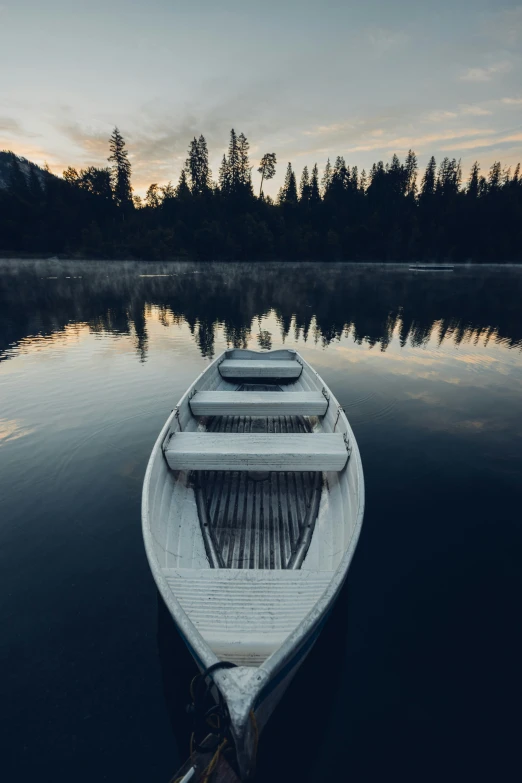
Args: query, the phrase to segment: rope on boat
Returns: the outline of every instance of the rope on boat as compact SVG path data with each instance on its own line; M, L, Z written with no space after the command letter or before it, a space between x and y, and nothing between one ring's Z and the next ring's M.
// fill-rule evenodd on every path
M187 706L187 711L193 715L194 727L190 740L190 756L196 750L202 753L213 752L209 748L200 744L210 733L217 737L214 753L208 765L201 774L200 783L208 783L216 769L221 755L227 747L233 748L233 740L230 730L230 719L226 703L211 676L213 672L221 668L234 668L236 664L221 660L193 678L190 685L191 704ZM254 710L250 710L250 717L254 733L254 765L257 755L259 733ZM218 701L207 708L208 698L214 685L218 695ZM170 783L181 783L185 776L180 776Z
M230 718L225 700L210 675L216 670L224 668L235 668L235 664L225 661L220 661L209 667L203 672L195 676L191 682L190 689L192 704L188 706L187 710L193 717L193 728L190 751L192 753L194 748L201 752L210 752L201 743L209 733L217 737L216 746L221 745L226 738L232 745L233 741L230 731ZM217 695L217 703L211 696L212 686L216 687ZM212 703L208 707L209 697Z

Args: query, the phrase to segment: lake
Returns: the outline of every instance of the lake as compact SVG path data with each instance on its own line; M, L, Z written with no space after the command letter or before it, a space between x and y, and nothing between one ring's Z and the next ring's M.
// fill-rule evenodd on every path
M188 686L195 669L158 596L143 550L140 505L143 475L153 442L173 406L197 374L225 347L296 347L323 377L347 412L361 451L366 483L366 511L360 540L344 590L319 640L276 711L260 743L258 781L414 781L515 780L519 771L522 549L522 267L461 267L452 272L412 272L407 266L331 264L145 264L121 262L0 261L0 641L3 781L167 783L188 754Z

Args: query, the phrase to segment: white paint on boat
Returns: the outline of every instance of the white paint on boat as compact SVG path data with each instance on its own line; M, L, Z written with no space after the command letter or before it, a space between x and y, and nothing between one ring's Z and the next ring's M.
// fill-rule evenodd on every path
M177 470L254 471L338 471L343 469L348 459L348 451L341 433L296 434L292 433L242 433L238 434L224 433L179 432L171 435L164 448L165 457L171 469Z
M262 730L286 688L312 646L344 582L360 532L364 509L364 479L358 446L342 408L316 372L294 351L283 350L263 353L230 349L211 363L187 391L164 425L154 446L144 480L142 512L144 542L150 566L160 592L191 653L202 671L224 659L238 664L237 668L217 670L211 676L228 704L240 771L245 780L254 772L255 734L250 714L254 709L258 730ZM206 420L200 418L190 404L201 392L229 395L240 390L236 379L285 378L281 373L284 366L291 366L293 371L281 385L280 398L291 394L288 405L297 404L295 394L303 394L303 406L309 394L322 395L327 402L326 412L311 419L313 432L295 436L309 441L331 435L344 449L344 463L333 465L318 447L315 453L326 457L305 470L322 470L322 485L319 506L312 537L298 570L255 568L211 568L198 513L191 463L180 463L184 470L172 470L168 463L170 444L182 435L206 436L198 442L191 438L203 460L204 444L209 443ZM264 470L275 470L282 452L276 445L264 455L274 459L273 465L264 462ZM230 415L229 398L211 403L218 408L212 415ZM233 369L240 374L224 378L222 369L226 362L233 362ZM232 436L252 440L251 433ZM269 432L263 438L274 439L279 435ZM241 457L249 458L246 443ZM228 469L222 460L217 469ZM236 458L232 470L240 469ZM297 450L286 447L285 455ZM291 439L290 433L278 437Z
M260 360L243 359L237 360L231 359L229 360L224 360L219 367L220 374L224 377L229 378L274 378L278 379L285 378L297 378L301 373L302 369L300 364L296 361L274 360L270 361Z
M245 415L264 416L277 415L292 415L321 416L325 414L328 406L327 398L320 392L287 392L283 395L278 391L246 391L199 391L190 399L190 407L194 416L234 415L238 416Z

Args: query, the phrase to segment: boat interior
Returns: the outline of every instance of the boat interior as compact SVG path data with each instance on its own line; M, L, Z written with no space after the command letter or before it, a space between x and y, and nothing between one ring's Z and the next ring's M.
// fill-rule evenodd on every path
M354 533L358 512L359 474L350 460L350 431L341 408L317 374L293 351L255 352L231 349L209 366L183 398L171 416L170 425L158 445L149 479L149 522L156 559L169 588L217 657L244 666L259 666L301 622L327 588Z

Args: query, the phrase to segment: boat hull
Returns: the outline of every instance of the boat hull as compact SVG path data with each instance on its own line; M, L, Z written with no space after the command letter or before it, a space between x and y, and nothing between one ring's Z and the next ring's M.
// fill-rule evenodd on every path
M205 613L177 587L176 577L185 575L192 568L199 577L193 580L197 594L203 583L224 575L226 569L218 568L209 574L210 563L199 530L196 498L189 474L169 469L162 450L173 432L201 432L201 422L192 416L189 402L198 390L235 389L234 380L220 377L219 364L227 359L232 367L236 361L260 357L256 352L232 350L216 358L188 389L162 428L152 452L144 482L142 517L145 548L151 569L161 595L189 651L202 672L224 660L236 660L237 668L215 669L211 677L227 703L241 777L246 780L253 776L258 739L278 703L317 639L344 582L358 540L364 512L364 483L361 459L355 438L341 406L318 374L294 351L277 351L261 354L264 360L284 360L287 374L292 377L282 389L309 394L307 400L321 392L328 401L328 408L324 416L312 419L314 432L342 433L351 456L342 471L327 470L323 475L323 486L317 523L308 551L296 574L318 580L318 591L298 622L293 622L268 652L249 661L235 653L232 644L229 655L213 638L242 612L241 601L265 588L255 586L259 575L276 573L253 569L228 573L244 579L245 591L236 590L240 602L236 611L233 603L223 611L215 602L220 596L208 595L214 602L215 628L208 630L209 612ZM284 615L286 584L299 596L303 592L299 586L292 588L292 573L287 570L281 584L281 600L275 592L270 611L276 619ZM198 527L189 543L176 539L177 530L184 530L186 539L190 521ZM287 366L290 360L298 361L302 369L291 373ZM260 617L261 626L266 620L266 613ZM255 637L255 617L251 625Z

